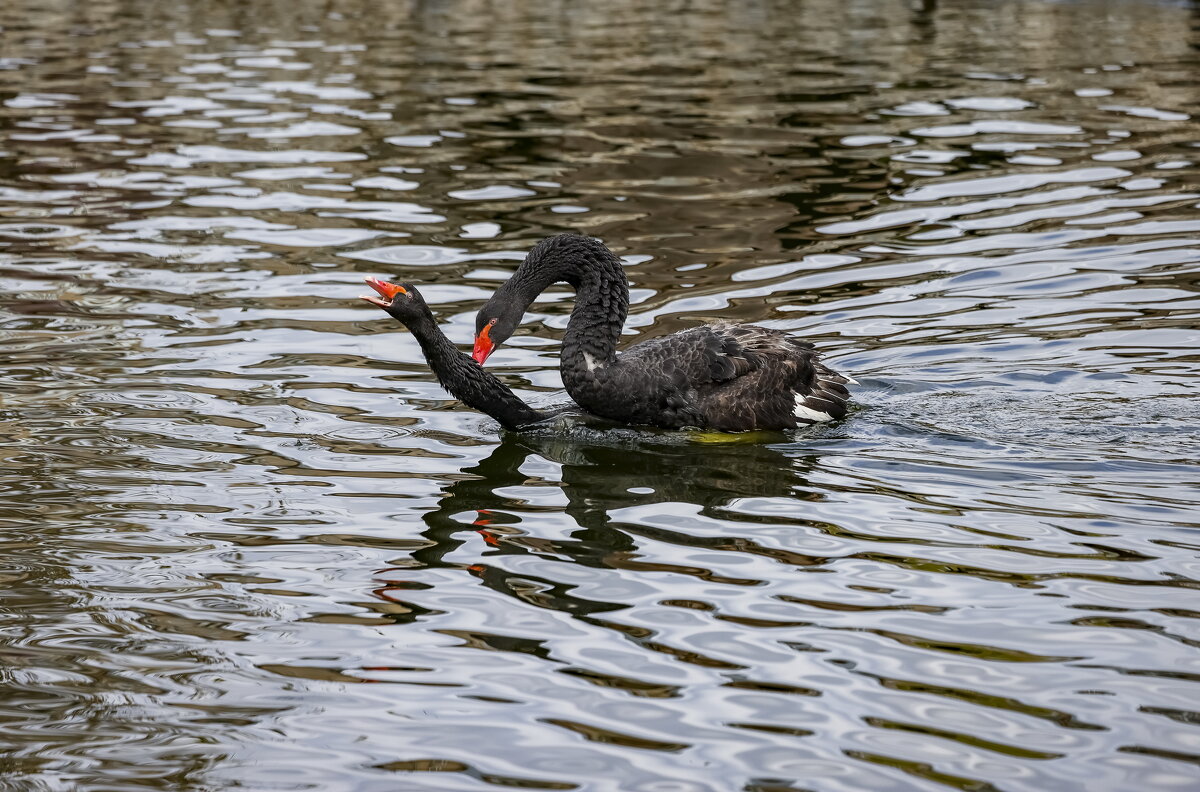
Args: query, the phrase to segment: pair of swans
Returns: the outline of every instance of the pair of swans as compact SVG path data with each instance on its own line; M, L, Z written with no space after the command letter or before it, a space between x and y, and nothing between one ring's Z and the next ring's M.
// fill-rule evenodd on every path
M851 380L824 366L812 344L775 329L720 322L637 343L619 354L616 349L628 311L629 296L626 278L620 261L600 240L566 233L540 241L478 313L473 356L464 355L441 331L423 298L411 284L394 284L368 277L367 282L379 295L362 297L403 323L415 337L438 380L456 399L493 417L509 430L520 430L549 418L549 414L531 408L482 366L494 349L512 335L532 301L553 283L566 282L576 290L576 300L562 344L560 370L567 393L586 412L621 423L674 429L696 428L727 432L787 429L844 418Z

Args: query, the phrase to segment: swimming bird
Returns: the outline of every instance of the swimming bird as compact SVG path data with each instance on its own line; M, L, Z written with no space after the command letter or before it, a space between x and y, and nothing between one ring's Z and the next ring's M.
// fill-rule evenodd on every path
M530 407L494 376L457 348L442 332L420 293L410 284L395 284L369 277L365 280L380 296L367 295L360 298L385 311L406 326L418 342L437 379L453 396L469 406L490 415L510 431L526 428L548 418L551 414L541 412Z
M560 370L567 393L588 413L623 423L675 429L691 427L721 431L784 430L845 417L851 379L826 367L812 344L775 329L723 321L640 342L619 353L616 348L628 312L629 292L621 261L598 239L572 234L549 237L535 245L511 278L498 289L477 315L473 358L482 365L497 346L512 335L532 301L552 283L565 282L576 289L576 301L562 343Z

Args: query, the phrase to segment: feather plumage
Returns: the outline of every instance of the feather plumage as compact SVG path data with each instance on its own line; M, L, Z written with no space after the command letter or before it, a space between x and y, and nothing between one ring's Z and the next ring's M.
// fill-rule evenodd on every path
M616 347L628 309L628 287L619 261L600 241L572 234L544 239L478 314L477 329L488 328L496 345L508 337L535 296L554 282L564 281L577 288L576 302L563 343L560 365L565 389L582 408L599 416L626 423L673 428L696 427L723 431L780 430L845 417L849 379L825 367L813 345L781 331L752 325L721 323L707 325L639 343L618 354Z

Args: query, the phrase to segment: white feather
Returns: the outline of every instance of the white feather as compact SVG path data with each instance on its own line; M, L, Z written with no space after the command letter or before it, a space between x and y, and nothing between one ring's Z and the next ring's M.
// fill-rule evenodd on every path
M794 415L798 418L804 419L816 422L825 422L832 421L833 417L827 413L813 409L805 405L806 396L797 393L795 400L795 404Z

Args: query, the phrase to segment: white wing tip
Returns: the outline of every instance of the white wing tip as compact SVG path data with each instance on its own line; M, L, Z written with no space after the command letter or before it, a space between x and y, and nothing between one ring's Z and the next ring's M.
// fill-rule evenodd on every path
M833 416L828 413L816 410L809 407L804 404L806 397L802 395L797 395L795 399L796 405L794 409L794 413L795 417L815 422L828 422L833 420Z

